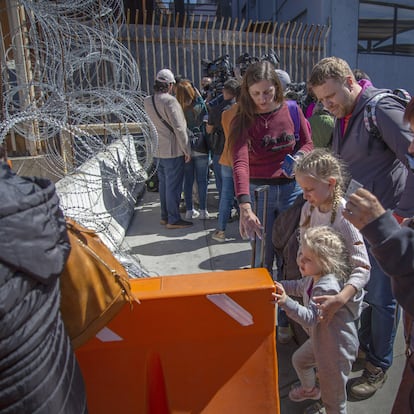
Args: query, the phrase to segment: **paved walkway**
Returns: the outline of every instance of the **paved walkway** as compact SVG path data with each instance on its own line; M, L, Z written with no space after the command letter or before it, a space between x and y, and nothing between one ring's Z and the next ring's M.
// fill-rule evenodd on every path
M238 230L238 220L229 224L226 233L228 239L226 243L219 243L212 240L211 235L217 226L217 214L218 198L213 186L209 186L208 209L212 216L210 220L193 219L194 226L186 229L169 230L160 224L159 193L146 192L141 200L137 203L136 212L131 222L124 241L124 248L139 259L150 275L159 276L200 273L211 271L231 270L249 266L251 256L249 243L240 238ZM389 414L391 409L400 380L404 362L404 345L401 327L399 327L394 353L394 364L388 372L388 379L382 389L371 398L361 402L348 401L348 414ZM292 354L297 346L293 340L288 345L277 344L279 371L279 385L281 401L281 414L296 414L303 413L304 408L309 405L309 401L301 403L292 403L287 397L290 387L297 379L290 362ZM351 374L356 377L361 371Z

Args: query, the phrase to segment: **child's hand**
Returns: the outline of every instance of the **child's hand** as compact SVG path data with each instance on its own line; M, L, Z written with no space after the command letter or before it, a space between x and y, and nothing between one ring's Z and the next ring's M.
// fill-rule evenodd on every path
M272 295L274 299L275 302L279 304L284 304L286 300L287 296L285 291L283 285L278 282L275 282L275 286L276 290Z

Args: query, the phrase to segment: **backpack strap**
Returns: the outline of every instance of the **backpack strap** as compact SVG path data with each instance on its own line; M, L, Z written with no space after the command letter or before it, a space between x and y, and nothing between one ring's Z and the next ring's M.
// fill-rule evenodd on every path
M292 120L294 125L294 132L296 143L299 141L300 137L299 135L300 131L300 123L299 108L295 100L286 100L290 114Z
M286 100L290 114L292 120L294 124L294 132L296 144L294 149L294 153L298 152L300 137L300 131L301 121L299 111L303 110L300 108L295 100ZM309 119L304 118L307 127L309 132L311 133L311 126L308 120Z
M173 133L174 133L174 130L170 124L163 118L162 117L157 108L155 104L155 99L153 94L151 97L154 109L157 115L164 125Z
M397 89L393 91L383 92L376 95L367 102L364 109L364 117L363 117L365 126L369 134L368 150L371 151L373 144L374 140L377 139L383 141L384 149L387 147L386 143L382 140L382 136L378 126L376 112L376 108L379 101L386 97L391 97L405 107L406 107L411 98L408 92L403 89Z
M388 96L392 96L392 94L388 92L384 92L386 93L381 93L376 95L370 100L368 102L365 106L364 111L364 123L367 130L370 135L377 138L381 138L381 135L377 125L376 110L377 102L384 98Z
M376 106L380 100L386 97L391 97L406 107L408 103L411 98L407 91L400 89L396 90L392 92L386 92L380 93L371 98L365 106L364 111L364 123L366 128L370 135L379 138L382 136L378 128L376 113Z

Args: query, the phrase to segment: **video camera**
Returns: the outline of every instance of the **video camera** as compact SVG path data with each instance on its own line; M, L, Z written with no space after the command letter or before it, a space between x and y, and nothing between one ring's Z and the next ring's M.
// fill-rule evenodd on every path
M279 56L272 50L268 50L270 51L266 54L262 55L263 56L259 59L262 61L268 61L274 65L276 67L277 67L280 61Z
M236 61L237 72L240 77L243 76L249 66L253 63L261 61L268 61L272 63L276 68L279 63L279 58L277 54L273 50L269 50L269 52L265 54L260 57L254 57L246 53L240 56Z
M226 54L212 61L206 59L202 59L201 63L204 68L205 76L212 77L212 83L210 84L209 91L211 98L215 98L221 94L224 84L229 78L234 77L233 67L230 61L230 56Z
M260 61L259 60L259 59L255 57L250 56L248 53L244 53L243 55L239 56L239 57L236 61L237 69L238 67L240 76L243 76L247 69L252 63Z
M301 108L305 108L307 105L308 94L306 82L302 82L298 83L290 83L287 87L287 91L286 89L285 96L286 98L291 100L295 100Z
M251 56L247 53L245 53L236 60L236 70L233 69L233 66L230 61L230 56L227 54L220 57L212 61L205 59L200 60L204 70L204 76L212 77L212 82L209 87L208 92L210 97L209 104L212 107L218 104L223 100L222 91L224 83L230 78L237 76L238 77L242 77L249 66L253 63L266 60L272 63L276 68L279 62L279 56L272 50L267 51L269 52L259 57L255 57Z

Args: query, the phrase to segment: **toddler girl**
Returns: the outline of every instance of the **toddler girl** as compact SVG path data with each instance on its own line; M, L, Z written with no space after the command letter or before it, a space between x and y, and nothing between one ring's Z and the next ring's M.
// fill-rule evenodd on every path
M313 300L313 296L334 295L339 294L352 269L351 260L343 237L329 226L318 226L308 228L302 233L300 251L298 257L298 264L303 279L276 282L276 291L273 295L277 303L287 314L292 319L301 324L310 337L295 352L292 357L292 362L300 381L300 385L292 388L288 395L290 399L297 402L309 399L318 400L322 398L327 414L335 414L346 413L346 385L347 379L358 350L358 339L355 321L360 315L363 296L362 290L350 301L339 309L333 316L329 324L320 322L318 305ZM303 305L286 295L289 295L302 297ZM316 373L317 368L320 387L316 384Z

